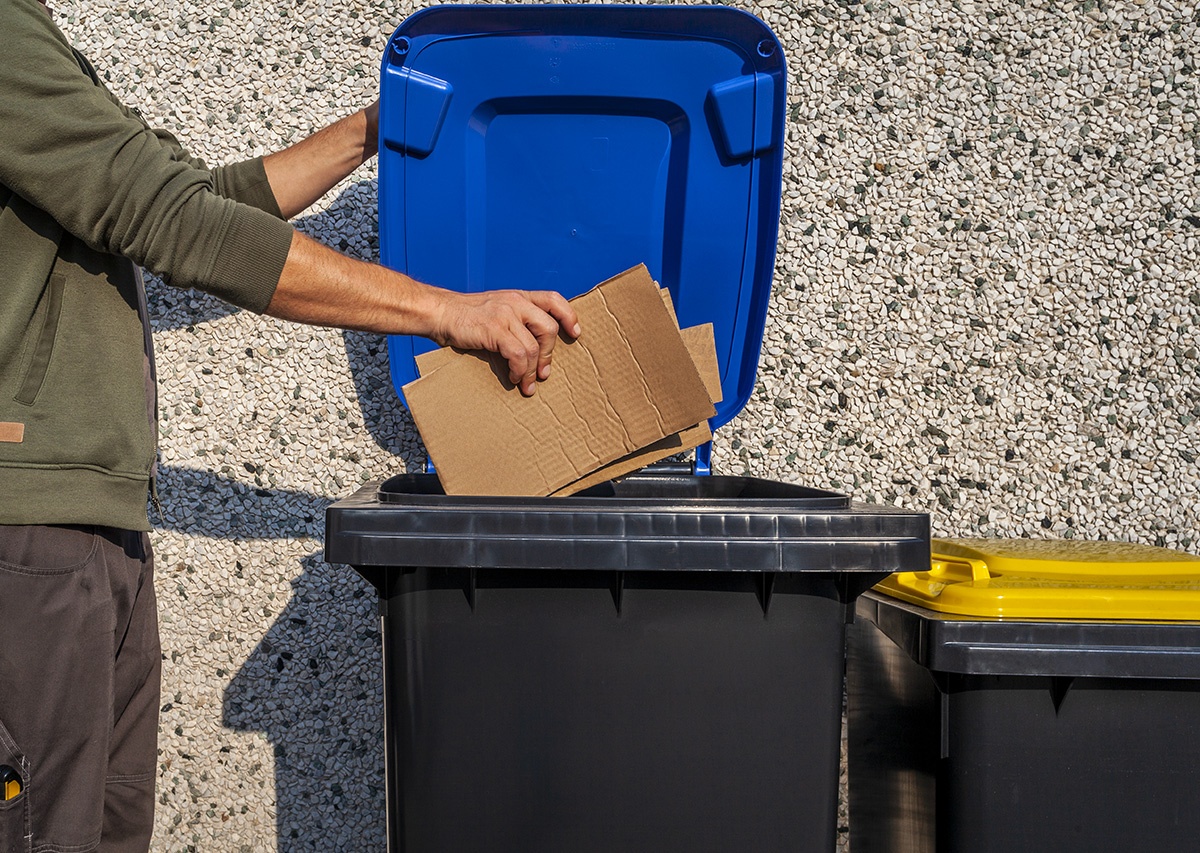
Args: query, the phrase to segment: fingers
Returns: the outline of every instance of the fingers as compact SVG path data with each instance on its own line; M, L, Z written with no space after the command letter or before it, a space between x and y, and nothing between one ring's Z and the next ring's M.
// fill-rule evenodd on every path
M550 374L551 356L561 328L568 331L569 337L577 337L581 330L575 312L560 294L544 291L511 294L519 300L514 306L515 320L508 329L511 336L510 353L500 352L509 361L510 379L526 397L536 393L536 382L546 380Z
M509 380L520 389L523 395L531 396L535 393L541 349L541 344L525 323L516 318L508 327L506 337L500 344L499 353L509 364Z
M494 291L468 295L455 294L451 299L458 309L449 313L442 333L434 335L439 341L469 349L485 349L498 353L507 363L510 381L526 396L534 395L537 382L549 376L552 353L561 330L573 339L582 332L576 312L560 294L548 291L521 292L515 291Z
M535 291L528 294L530 301L543 311L554 317L560 328L572 338L576 338L581 334L581 329L576 312L567 300L558 293L551 291Z
M533 303L531 312L526 321L526 327L535 339L538 347L536 362L536 378L541 381L549 377L550 369L551 355L559 334L560 324L556 319Z
M560 330L572 338L578 337L581 331L576 313L564 297L554 291L535 291L526 294L529 300L540 312L532 314L527 326L537 340L539 345L536 374L538 380L544 380L549 377L552 351L557 341Z

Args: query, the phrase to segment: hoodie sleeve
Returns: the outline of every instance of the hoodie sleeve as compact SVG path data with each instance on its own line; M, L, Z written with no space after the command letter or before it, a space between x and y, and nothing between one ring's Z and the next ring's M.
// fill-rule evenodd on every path
M210 172L197 160L186 155L170 135L151 130L130 111L119 106L78 60L69 43L35 0L6 0L0 6L0 121L0 182L54 218L67 231L96 250L126 256L176 286L197 288L250 310L263 311L271 301L294 235L291 226L281 219L259 159Z

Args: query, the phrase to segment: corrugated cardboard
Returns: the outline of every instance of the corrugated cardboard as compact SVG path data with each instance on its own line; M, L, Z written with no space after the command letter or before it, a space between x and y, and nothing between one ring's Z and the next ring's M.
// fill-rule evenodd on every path
M624 476L660 460L688 451L710 440L712 435L706 420L613 462L549 494L554 497L568 496L584 489ZM712 324L682 330L681 334L714 404L721 402L722 392ZM454 351L440 348L424 355L432 357L423 361L422 374L426 374L453 357ZM669 309L671 305L664 288L662 292Z
M655 462L692 449L710 440L712 435L706 420L604 466L587 476L551 493L555 497L568 496L584 489L631 473ZM682 330L681 334L714 404L719 403L723 397L712 323ZM664 297L670 307L669 297Z
M624 476L660 460L685 452L711 440L712 435L706 420L613 462L549 494L554 497L568 496L584 489ZM720 402L723 395L712 323L681 330L681 335L714 405ZM421 376L427 375L454 358L457 352L449 348L442 348L417 356L417 365ZM659 294L673 321L677 321L669 291L662 287Z
M507 367L499 357L480 353L430 354L417 361L425 375L404 387L405 396L447 494L547 495L576 483L604 466L697 425L716 414L709 394L668 308L643 265L607 281L572 301L585 333L577 341L560 340L555 349L551 375L529 399L507 381Z

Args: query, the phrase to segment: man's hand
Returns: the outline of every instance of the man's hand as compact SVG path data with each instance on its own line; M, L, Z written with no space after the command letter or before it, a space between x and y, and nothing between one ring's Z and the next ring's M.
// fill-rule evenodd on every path
M571 338L576 338L581 332L576 312L561 295L550 291L513 291L509 290L466 294L443 291L443 302L434 319L434 326L429 336L438 343L464 349L481 349L500 354L509 364L509 380L527 396L534 394L537 382L549 377L552 351L561 329Z

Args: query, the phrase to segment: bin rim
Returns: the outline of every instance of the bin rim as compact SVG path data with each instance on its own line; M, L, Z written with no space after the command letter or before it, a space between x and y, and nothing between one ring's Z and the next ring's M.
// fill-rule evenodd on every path
M1003 619L945 614L894 598L875 589L862 593L856 600L856 617L874 626L914 660L934 674L1084 678L1200 680L1200 621L1067 620L1044 618Z
M459 511L477 507L487 507L502 511L519 509L524 512L563 512L576 510L592 512L626 512L642 510L649 512L687 512L720 510L778 512L782 509L799 510L836 510L850 508L852 499L844 493L747 476L727 475L711 475L700 477L693 475L633 474L614 485L611 480L569 496L552 497L445 495L435 474L412 473L395 475L379 483L376 488L376 498L381 504L408 505ZM775 497L759 497L621 496L617 490L630 485L645 484L658 487L681 482L695 482L709 487L731 481L779 485L794 493ZM404 485L410 486L409 490L399 490Z

